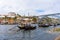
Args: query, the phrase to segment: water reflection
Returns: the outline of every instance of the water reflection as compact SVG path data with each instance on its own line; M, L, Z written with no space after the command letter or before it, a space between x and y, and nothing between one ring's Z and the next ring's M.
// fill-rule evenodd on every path
M38 28L34 30L26 30L28 31L24 30L20 30L17 26L16 28L16 25L0 25L0 40L53 40L56 36L56 34L52 34L46 33L46 30L48 30L53 27L44 28L40 28L36 27Z
M28 40L31 40L31 30L26 31L26 30L23 30L22 34L23 36L22 36L22 39L24 39L27 40L28 39ZM26 38L27 38L27 39ZM29 39L28 38L29 38Z

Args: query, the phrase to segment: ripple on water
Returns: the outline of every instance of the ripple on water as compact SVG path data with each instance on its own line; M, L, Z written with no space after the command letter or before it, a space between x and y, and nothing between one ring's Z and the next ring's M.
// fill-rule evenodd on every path
M19 29L15 26L17 25L0 25L0 39L3 40L26 40L24 39L29 40L29 39L32 40L30 39L35 40L51 40L49 39L53 40L57 35L48 33L46 31L50 29L51 28L38 28L34 30L28 31L26 31L22 30L18 31Z

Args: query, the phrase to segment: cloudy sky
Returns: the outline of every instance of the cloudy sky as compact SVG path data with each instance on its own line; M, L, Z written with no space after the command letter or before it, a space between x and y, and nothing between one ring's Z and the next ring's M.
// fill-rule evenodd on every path
M29 12L29 15L42 15L46 14L59 13L60 11L60 0L0 0L0 14L7 14L9 12L15 12L21 14L22 15L26 14L24 15L28 15Z

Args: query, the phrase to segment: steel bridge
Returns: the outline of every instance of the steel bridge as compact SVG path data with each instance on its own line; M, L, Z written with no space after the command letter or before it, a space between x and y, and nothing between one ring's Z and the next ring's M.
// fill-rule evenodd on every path
M40 19L39 23L40 22L46 17L56 18L59 19L59 23L60 21L60 13L54 13L56 14L52 14L42 15L38 16ZM54 21L53 19L52 21Z
M47 14L46 16L56 15L60 15L60 13L57 13L53 14ZM44 16L43 14L42 16Z
M54 14L53 14L41 15L37 17L43 17L41 18L49 16L56 17L60 18L60 13L56 13Z

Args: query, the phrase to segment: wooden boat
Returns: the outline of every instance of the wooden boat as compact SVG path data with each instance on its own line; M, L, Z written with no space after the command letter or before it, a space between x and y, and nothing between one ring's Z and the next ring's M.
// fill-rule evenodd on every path
M25 28L25 30L32 30L36 29L36 26L26 25Z
M26 30L32 30L36 29L36 26L26 25L22 26L18 26L18 28Z
M16 26L20 29L24 29L26 28L22 25L21 25Z
M49 25L41 24L42 25L37 25L40 27L49 27Z

